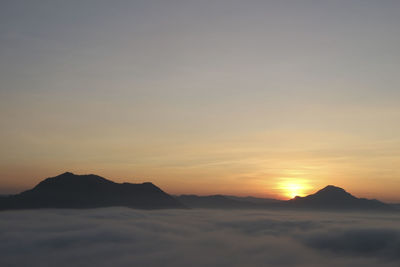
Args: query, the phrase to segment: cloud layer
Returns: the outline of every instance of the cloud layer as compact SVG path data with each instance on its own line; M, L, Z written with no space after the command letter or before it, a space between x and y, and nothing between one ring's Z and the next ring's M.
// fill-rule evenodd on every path
M41 210L0 212L0 266L196 266L381 266L400 266L400 215L376 214L354 214L266 211L182 210L143 211L124 208L108 208L88 210Z

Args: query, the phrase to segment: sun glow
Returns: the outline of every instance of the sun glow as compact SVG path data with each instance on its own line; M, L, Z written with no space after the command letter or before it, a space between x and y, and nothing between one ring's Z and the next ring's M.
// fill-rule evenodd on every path
M306 195L309 188L310 188L308 184L305 181L301 180L286 180L286 179L280 183L278 187L284 197L289 198L293 198L297 196L302 196Z

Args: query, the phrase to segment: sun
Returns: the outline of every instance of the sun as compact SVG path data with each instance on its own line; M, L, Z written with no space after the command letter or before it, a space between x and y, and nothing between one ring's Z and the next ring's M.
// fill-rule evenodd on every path
M292 183L291 184L287 184L285 189L286 191L286 195L290 197L291 198L293 198L297 196L301 195L302 187L301 185Z
M306 192L309 187L305 182L301 180L296 181L284 180L286 181L282 181L279 185L278 188L286 198L293 198L297 196L302 196L306 195Z

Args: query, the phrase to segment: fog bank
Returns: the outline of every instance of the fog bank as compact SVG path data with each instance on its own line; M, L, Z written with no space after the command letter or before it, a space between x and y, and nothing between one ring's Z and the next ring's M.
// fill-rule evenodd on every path
M400 215L361 213L338 213L274 211L171 210L153 211L146 211L123 208L107 208L86 210L37 210L0 212L0 266L196 266L371 266L400 266Z

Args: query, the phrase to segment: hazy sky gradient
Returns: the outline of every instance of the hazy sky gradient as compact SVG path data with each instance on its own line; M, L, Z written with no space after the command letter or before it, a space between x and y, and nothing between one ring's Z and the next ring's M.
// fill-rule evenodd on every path
M17 192L35 185L43 178L56 175L67 170L78 173L95 173L117 181L141 182L151 180L169 193L228 194L283 197L278 185L287 181L302 182L310 193L327 184L340 186L357 195L399 202L400 174L400 32L400 1L225 1L2 1L0 11L0 193Z

